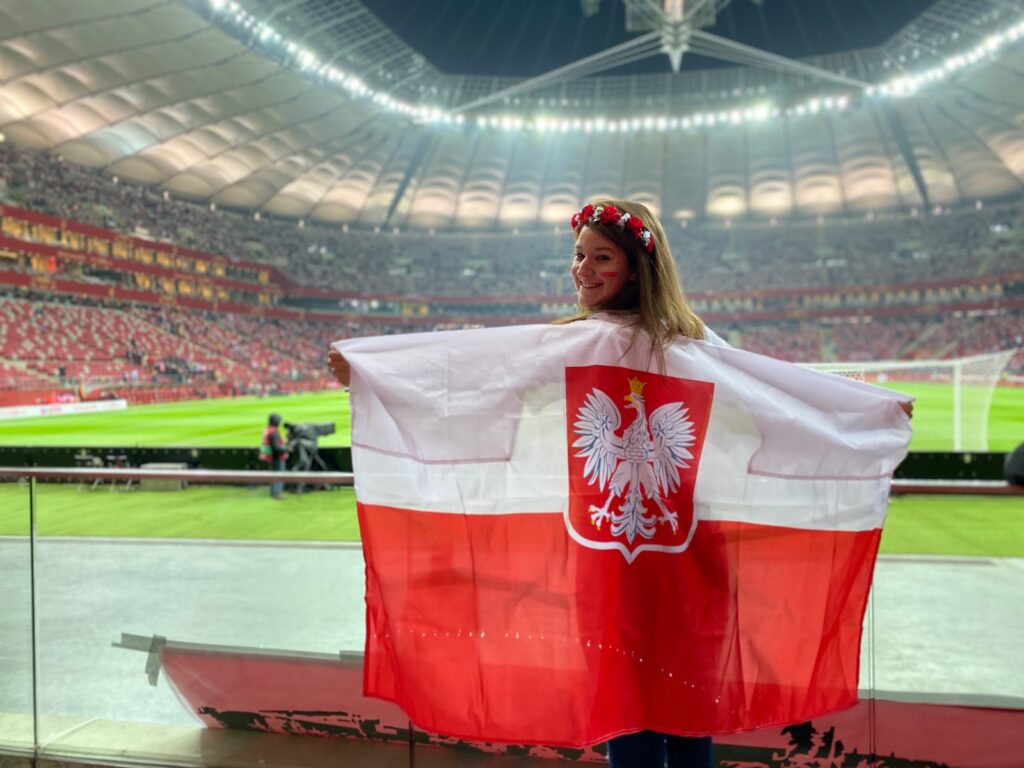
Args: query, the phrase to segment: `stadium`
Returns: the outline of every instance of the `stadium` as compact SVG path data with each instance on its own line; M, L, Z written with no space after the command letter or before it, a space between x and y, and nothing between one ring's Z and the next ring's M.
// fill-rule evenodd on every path
M363 695L369 593L353 481L354 432L368 413L326 367L332 342L433 346L464 331L515 334L577 313L573 219L589 201L636 200L660 220L690 308L731 348L915 397L910 450L895 472L851 674L860 703L822 716L714 737L715 766L1017 766L1024 760L1024 667L1017 644L1022 625L1024 378L1024 6L1020 0L458 0L438 4L397 0L0 0L0 573L0 763L21 766L40 760L80 765L268 766L346 761L354 765L543 765L605 761L604 746L486 738L425 726L394 702ZM269 414L279 414L290 457L280 504L259 450Z

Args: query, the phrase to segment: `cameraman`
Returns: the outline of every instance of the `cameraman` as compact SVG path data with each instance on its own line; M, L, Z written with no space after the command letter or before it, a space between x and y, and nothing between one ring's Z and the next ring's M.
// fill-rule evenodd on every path
M282 472L286 470L286 462L289 455L286 447L282 440L279 429L281 418L278 414L271 414L268 419L268 425L263 432L260 449L260 460L270 463L270 470ZM277 481L270 485L270 498L280 500L283 489L283 481Z

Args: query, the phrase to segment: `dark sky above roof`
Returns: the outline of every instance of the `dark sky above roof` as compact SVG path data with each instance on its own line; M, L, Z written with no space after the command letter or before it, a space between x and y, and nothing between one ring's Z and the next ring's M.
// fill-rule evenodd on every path
M638 36L625 30L625 7L622 0L601 0L598 14L585 19L579 0L363 0L365 6L441 71L450 74L500 75L523 77L538 75ZM707 31L788 57L819 55L880 44L936 2L933 0L732 0ZM636 63L613 74L669 72L668 58L662 55ZM714 61L691 55L684 60L684 69L721 65Z

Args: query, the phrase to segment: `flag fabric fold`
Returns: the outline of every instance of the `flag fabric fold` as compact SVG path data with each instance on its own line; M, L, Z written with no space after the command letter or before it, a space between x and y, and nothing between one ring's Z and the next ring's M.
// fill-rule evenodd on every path
M612 316L560 326L529 326L349 340L336 345L351 365L353 463L367 574L366 694L396 702L424 729L472 740L582 746L642 728L680 734L716 734L805 720L856 702L861 628L892 472L905 455L911 430L896 393L712 343L681 340L668 350L664 370L657 370L645 341Z

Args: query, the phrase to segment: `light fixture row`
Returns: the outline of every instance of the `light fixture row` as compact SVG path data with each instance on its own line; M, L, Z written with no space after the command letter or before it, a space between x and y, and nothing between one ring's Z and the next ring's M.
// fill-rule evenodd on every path
M971 49L948 57L939 65L914 74L899 75L877 85L868 86L861 94L852 92L817 96L793 105L781 106L769 101L723 109L680 115L650 115L626 117L567 117L546 115L498 114L479 115L471 122L480 128L513 131L531 130L541 133L626 133L641 131L669 131L702 129L706 127L755 124L782 117L791 118L845 111L856 100L860 103L893 98L906 98L976 63L993 58L1003 49L1024 37L1024 19L999 32L991 35ZM462 125L467 122L465 115L433 105L409 103L368 85L358 76L323 62L314 52L286 38L273 27L257 19L234 0L207 0L211 10L263 45L276 48L298 70L342 89L354 97L367 100L387 111L404 115L421 124Z

